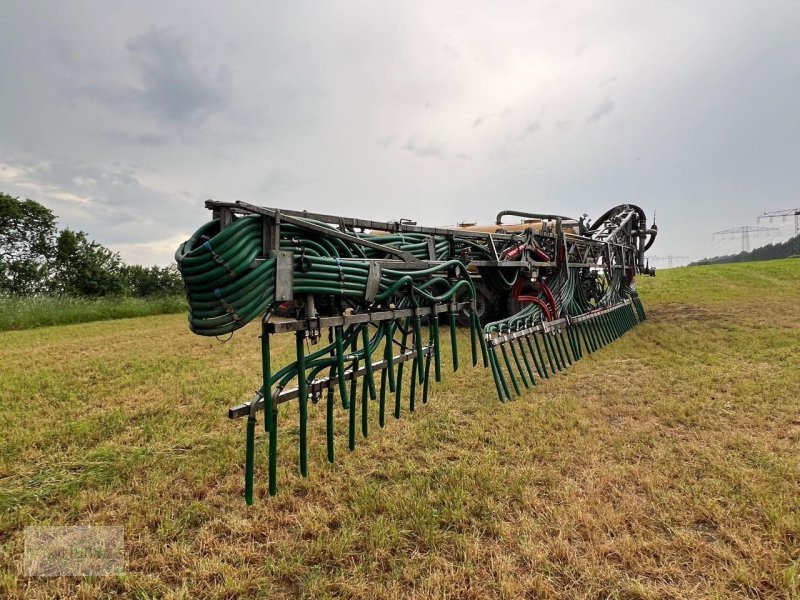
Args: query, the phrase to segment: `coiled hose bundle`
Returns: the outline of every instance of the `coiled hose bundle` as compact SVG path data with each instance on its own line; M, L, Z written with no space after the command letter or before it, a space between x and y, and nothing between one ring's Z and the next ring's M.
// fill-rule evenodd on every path
M262 217L245 215L223 229L218 218L205 224L177 249L175 258L187 289L190 329L198 335L217 336L236 331L271 308L275 301L276 257L257 260L262 252ZM281 228L280 248L295 252L293 280L295 294L311 294L364 300L369 274L369 263L340 259L383 258L379 250L360 246L357 242L346 242L334 236L329 239L301 226L287 224ZM429 268L414 271L383 269L375 302L388 302L393 299L415 306L446 302L463 293L475 300L475 287L459 260L449 260ZM370 236L361 233L360 237L422 256L422 246L429 247L417 235ZM445 257L447 240L438 240L434 245L438 256ZM460 280L444 277L449 273L460 273Z
M251 268L252 263L261 250L261 219L257 217L243 217L221 231L219 219L208 222L176 250L175 259L186 286L189 309L189 325L194 333L206 336L215 336L230 333L250 322L274 303L274 284L276 259L272 257Z

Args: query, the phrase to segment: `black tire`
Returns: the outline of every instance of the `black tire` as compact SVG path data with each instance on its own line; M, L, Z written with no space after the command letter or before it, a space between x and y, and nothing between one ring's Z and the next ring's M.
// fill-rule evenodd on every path
M476 293L476 310L480 323L483 324L491 320L495 312L495 300L491 292L479 281L475 281ZM466 308L459 311L457 318L459 325L466 327L470 326L469 316L469 312ZM459 302L466 301L470 298L466 294L463 298L459 298Z

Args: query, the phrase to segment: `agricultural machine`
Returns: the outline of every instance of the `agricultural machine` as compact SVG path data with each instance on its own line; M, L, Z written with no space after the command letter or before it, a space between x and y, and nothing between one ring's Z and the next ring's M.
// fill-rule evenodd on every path
M275 495L280 404L296 403L299 422L299 471L308 475L308 407L322 402L326 415L327 460L334 462L335 411L347 412L349 449L354 450L359 431L366 438L373 415L384 428L387 412L398 419L403 411L405 386L408 412L428 400L430 378L441 381L444 337L454 372L465 360L457 345L457 327L469 329L469 363L490 369L500 402L507 401L622 335L646 317L633 284L636 273L654 275L644 256L656 238L657 226L648 227L643 210L630 204L614 207L593 222L556 215L503 210L491 226L463 224L452 228L423 227L407 220L382 222L208 200L206 206L214 217L176 250L176 259L188 292L190 330L203 336L224 336L260 318L262 363L261 386L250 401L229 409L229 418L246 418L245 499L253 502L255 433L260 411L268 438L268 489ZM270 350L273 335L294 333L296 360L277 368Z

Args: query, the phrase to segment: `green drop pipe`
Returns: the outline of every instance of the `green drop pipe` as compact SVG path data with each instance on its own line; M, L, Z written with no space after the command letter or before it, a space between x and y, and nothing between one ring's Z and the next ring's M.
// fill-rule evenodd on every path
M423 386L423 390L422 403L427 404L428 400L428 396L430 379L431 353L426 356L425 365L425 374Z
M507 399L510 399L510 391L501 371L496 353L496 346L491 346L489 350L490 364L498 393L499 398L502 403L506 402Z
M531 339L534 335L526 335L524 338L529 351L531 360L535 368L537 373L541 380L545 378L542 368L537 360L537 353L534 348Z
M435 315L431 315L430 322L431 335L433 348L434 364L434 377L436 382L440 382L442 377L441 372L441 359L440 350L439 327L438 317Z
M563 370L561 364L558 359L558 356L555 352L555 348L552 342L552 337L550 333L543 333L543 344L548 355L551 365L553 373Z
M420 355L416 354L412 361L411 378L409 392L409 410L412 414L415 409L415 405L417 382L418 367L417 366L420 362Z
M453 372L457 371L459 366L458 361L457 331L457 313L452 310L449 314L450 336L453 367Z
M536 334L534 333L531 337L533 338L540 361L543 368L544 374L544 378L548 379L551 373L555 373L555 369L551 360L549 354L547 354L547 348L545 344L545 352L550 363L551 370L548 370L548 364L544 359L544 355L542 351L539 339L540 334Z
M266 330L266 322L262 326L261 343L262 365L262 378L263 384L262 389L262 393L264 404L264 427L265 431L269 431L269 412L267 409L272 404L271 385L270 337Z
M300 472L303 477L307 477L308 472L307 455L307 423L308 417L307 404L308 398L305 368L305 331L298 331L296 334L296 350L297 360L298 388L300 440Z
M388 368L385 368L381 373L381 378L379 394L379 426L384 429L385 423L386 392L387 386L387 380Z
M528 358L526 354L524 346L520 337L517 340L519 346L519 350L526 368L530 381L533 386L537 385L535 379L533 369L532 369Z
M253 505L254 472L254 445L255 437L256 419L254 414L250 414L247 420L246 443L245 472L245 499L247 505Z
M332 385L328 387L326 398L326 442L327 458L328 462L332 464L335 458L334 431L335 424L334 419L334 408L335 404L334 399L334 388ZM334 369L332 367L329 378L332 377Z
M368 435L368 419L369 415L368 408L368 400L369 402L368 390L369 386L367 378L363 378L362 384L361 407L362 405L361 416L362 436L367 439Z
M478 316L474 310L471 314L472 321L475 331L477 332L483 363L485 369L488 365L488 353L486 340L484 335L482 335L482 330ZM473 362L473 367L475 364Z
M345 354L343 340L343 334L342 327L338 326L334 328L336 350L335 348L337 367L337 376L339 389L343 408L348 409L349 407L348 396L346 384L344 358Z
M566 359L565 367L572 365L572 360L570 356L567 348L563 338L563 329L562 329L554 333L554 340L559 349L559 353L561 354L562 358L562 362Z
M521 363L517 354L513 341L509 341L508 344L510 348L511 352L513 358L521 379L526 389L530 389L530 384L528 383L527 378L522 368Z
M401 362L398 366L397 371L395 398L394 416L396 419L400 419L401 409L402 388L403 378L403 371L405 362ZM401 354L405 354L407 348L409 327L409 318L406 318L402 329L401 342Z
M518 384L514 373L504 344L500 344L501 351L509 376L511 382L516 394L521 396L521 391Z
M361 328L364 352L365 370L365 378L370 398L373 400L377 398L375 387L370 340L368 326L369 325L365 324Z
M480 333L480 329L475 326L474 314L472 312L470 315L470 339L471 347L472 367L476 366L478 362L477 353L477 337Z
M354 451L356 438L356 412L357 408L356 385L356 379L354 376L350 382L349 402L348 425L348 447L350 451ZM353 355L356 356L358 335L354 335L352 345ZM354 358L351 368L354 375L358 369L359 363L357 358Z
M550 342L556 351L557 364L560 366L561 370L565 370L567 366L562 350L558 342L559 337L556 331L550 333L548 337Z
M278 412L277 406L271 402L265 406L265 410L271 414L271 421L269 427L269 461L268 470L269 494L274 497L277 493L277 434Z
M418 375L420 383L425 373L423 372L424 366L421 360L423 344L421 329L421 320L420 316L415 316L414 321L414 343L416 350L417 357L421 359L414 363L418 369Z
M384 349L384 359L386 362L386 366L384 372L388 381L389 391L394 392L396 383L395 380L394 355L394 339L395 321L387 321L383 323L385 329L386 341Z

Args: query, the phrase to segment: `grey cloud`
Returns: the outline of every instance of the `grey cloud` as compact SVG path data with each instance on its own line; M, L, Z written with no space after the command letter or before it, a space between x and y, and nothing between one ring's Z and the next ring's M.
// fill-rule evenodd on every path
M416 137L411 137L406 143L403 148L414 155L421 158L445 158L445 147L443 143L433 140L429 140L422 142L418 141Z
M117 243L122 244L147 242L166 238L181 230L188 202L184 192L176 191L174 195L150 187L142 183L131 168L118 165L113 168L102 168L78 162L58 161L41 162L16 160L4 164L3 184L7 189L18 190L18 195L37 199L51 207L59 218L60 226L83 230L103 244Z
M274 168L270 170L257 187L256 192L260 199L271 199L283 195L292 190L299 188L307 183L299 178L293 173L286 170Z
M541 123L538 121L533 121L527 125L517 137L517 141L523 141L527 137L535 133L541 129Z
M514 109L510 107L506 107L499 111L495 111L484 114L476 117L472 123L472 127L477 127L485 122L496 119L503 119L507 118L513 114Z
M621 0L586 4L560 3L558 12L545 3L407 3L398 11L379 3L320 4L312 12L298 2L275 7L257 2L246 11L233 11L219 4L189 1L117 3L112 10L100 3L72 2L66 11L48 3L0 1L0 82L0 144L0 162L18 161L0 172L0 191L38 199L61 215L62 225L84 229L101 243L120 248L189 233L209 217L202 200L211 197L270 202L283 206L376 218L415 217L430 223L454 222L465 215L490 215L486 204L499 197L507 207L597 216L613 202L642 202L648 213L657 207L662 231L656 246L658 254L693 254L686 241L707 245L710 223L721 229L751 222L755 212L781 209L800 187L800 121L795 117L800 100L800 39L796 32L800 3L776 2L767 11L746 0L680 5L658 2L640 12ZM615 125L613 135L603 130L604 120ZM755 211L753 197L765 200ZM168 248L160 262L172 260ZM536 121L541 128L525 132Z
M608 87L606 86L612 85L617 81L617 77L613 76L615 77L610 77L605 79L598 84L598 88Z
M512 156L507 146L502 146L498 148L489 152L488 156L491 160L498 161L508 161Z
M166 145L172 140L172 136L148 132L131 134L126 132L115 130L110 130L103 133L102 137L114 144L140 146L153 147Z
M443 43L442 48L445 52L446 55L452 59L461 59L461 54L457 46L451 43Z
M161 122L183 125L199 125L212 114L227 107L231 93L231 70L225 67L212 68L196 64L186 39L166 30L153 29L132 39L126 46L129 56L137 72L138 83L131 86L117 86L94 84L84 86L84 92L101 102L115 112L124 113L139 110L151 115Z
M518 146L512 146L506 143L490 151L487 156L493 161L506 162L518 158L522 154Z
M589 123L596 122L608 115L615 109L615 103L607 96L595 109L587 119L586 122Z

